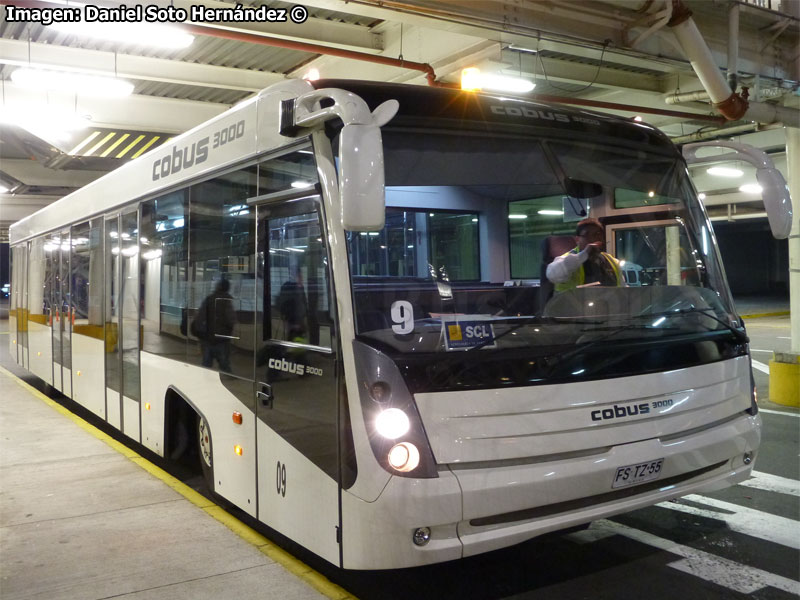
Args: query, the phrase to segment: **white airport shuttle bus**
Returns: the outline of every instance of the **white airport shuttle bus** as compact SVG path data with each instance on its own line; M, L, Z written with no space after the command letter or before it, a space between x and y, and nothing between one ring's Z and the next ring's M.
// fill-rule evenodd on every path
M470 556L686 494L729 486L749 477L759 447L760 433L746 334L733 304L709 221L689 179L685 160L664 135L644 123L583 111L449 89L331 80L282 82L12 226L11 352L17 363L159 456L196 452L210 490L337 566L359 570L409 567ZM554 291L543 270L554 257L576 246L576 223L587 216L603 223L608 252L618 258L628 285L581 285Z

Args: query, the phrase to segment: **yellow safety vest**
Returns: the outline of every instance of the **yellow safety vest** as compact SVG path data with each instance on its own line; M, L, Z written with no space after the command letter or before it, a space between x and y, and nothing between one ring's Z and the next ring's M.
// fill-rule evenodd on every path
M580 268L575 270L569 279L564 282L555 284L554 288L556 292L561 292L573 289L580 285L583 285L585 281L585 273L584 264L581 264ZM601 252L602 257L608 261L616 278L616 286L623 286L623 277L617 260L609 254L605 252ZM566 253L562 256L569 254L578 250L578 246L576 248Z

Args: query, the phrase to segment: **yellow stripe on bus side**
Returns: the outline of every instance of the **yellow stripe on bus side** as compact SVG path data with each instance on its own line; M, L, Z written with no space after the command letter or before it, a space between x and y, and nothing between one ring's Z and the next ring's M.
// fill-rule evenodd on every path
M220 522L241 538L255 547L261 552L328 598L335 600L357 600L357 598L278 546L256 531L240 521L210 500L141 456L135 451L93 426L31 386L0 365L0 373L14 381L29 393L72 421L80 427L118 452L183 496L189 501Z
M141 134L123 150L120 154L115 157L118 158L123 158L127 152L141 141L146 136L143 134Z
M139 156L143 153L158 140L160 139L160 136L154 136L153 138L132 156L133 160Z

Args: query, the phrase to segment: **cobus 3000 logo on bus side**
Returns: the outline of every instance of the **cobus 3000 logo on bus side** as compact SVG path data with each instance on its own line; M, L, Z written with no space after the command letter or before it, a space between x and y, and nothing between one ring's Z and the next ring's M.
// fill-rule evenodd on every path
M210 151L229 143L243 136L245 129L245 121L241 120L231 125L215 132L211 136L207 136L192 144L181 147L176 145L170 154L154 161L152 167L152 180L156 181L178 173L182 170L203 163L208 159Z

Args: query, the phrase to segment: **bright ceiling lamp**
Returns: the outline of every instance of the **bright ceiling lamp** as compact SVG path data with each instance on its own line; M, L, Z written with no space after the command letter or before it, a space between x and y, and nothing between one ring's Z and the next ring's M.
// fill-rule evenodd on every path
M464 91L479 91L483 89L513 93L526 93L531 91L536 87L532 81L520 78L493 74L485 74L475 67L470 67L462 70L461 86Z
M542 209L537 211L538 215L553 216L561 216L565 213L564 212L563 210L547 209Z
M739 191L746 193L758 194L762 193L763 189L759 184L755 183L749 183L743 185L739 187Z
M54 23L48 27L67 34L109 41L148 46L152 48L173 49L182 49L191 45L194 40L193 36L174 26L151 23L96 23L82 21L78 22L72 22Z
M36 103L34 104L3 106L0 112L0 123L18 126L47 141L54 142L62 142L69 138L72 132L86 129L89 125L89 121L76 113L71 109L57 105Z
M744 172L739 169L724 167L712 167L707 169L707 173L713 175L723 177L731 177L729 178L741 177Z
M75 93L84 96L111 98L125 97L132 93L134 86L129 82L121 79L91 75L73 72L31 68L25 67L14 70L11 75L11 79L16 86L39 91L53 91Z

